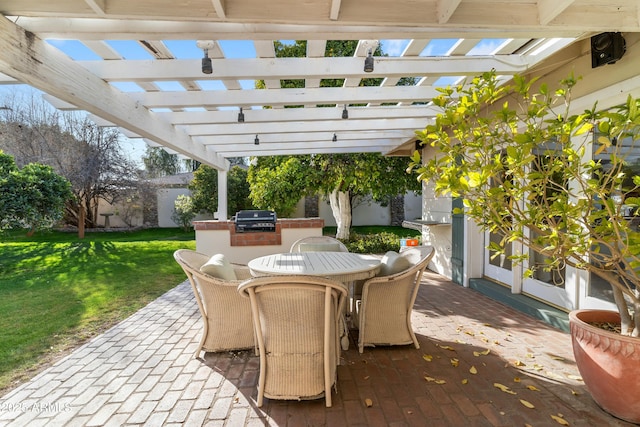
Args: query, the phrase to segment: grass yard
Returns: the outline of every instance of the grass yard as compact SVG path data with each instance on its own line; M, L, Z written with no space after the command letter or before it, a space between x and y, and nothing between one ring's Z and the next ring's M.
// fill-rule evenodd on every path
M55 232L29 237L22 233L0 234L0 396L70 350L122 320L187 278L173 258L173 251L182 248L195 249L194 232L185 233L177 229L152 229L132 232L89 232L82 241L73 233ZM418 232L400 227L354 227L353 231L358 238L348 243L352 251L382 253L388 250L399 250L399 238L417 236ZM325 227L324 234L335 235L335 227Z
M154 229L132 232L102 232L88 233L82 241L73 233L54 232L28 238L23 234L0 234L0 350L0 396L16 384L32 376L41 367L125 318L187 278L173 258L172 253L179 248L195 249L194 232L185 233L176 229Z

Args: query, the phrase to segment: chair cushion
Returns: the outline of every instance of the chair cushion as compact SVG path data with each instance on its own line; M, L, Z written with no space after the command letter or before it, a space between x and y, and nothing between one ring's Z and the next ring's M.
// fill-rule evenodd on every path
M200 271L211 276L216 277L223 280L237 280L236 274L234 269L226 258L223 254L216 254L211 257L205 264L201 266Z
M381 260L381 266L379 272L376 276L386 276L396 274L401 272L411 267L412 265L410 261L406 258L402 256L398 253L393 251L390 251L385 254Z
M299 248L299 252L320 252L324 251L335 252L340 252L341 248L339 243L331 242L326 243L300 243Z

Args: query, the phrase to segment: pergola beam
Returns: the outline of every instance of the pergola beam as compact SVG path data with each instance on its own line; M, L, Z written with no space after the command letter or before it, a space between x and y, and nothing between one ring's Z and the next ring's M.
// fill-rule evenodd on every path
M215 80L234 79L238 80L255 79L314 79L396 77L454 75L474 76L488 69L495 69L498 74L514 74L526 71L531 65L527 59L519 55L501 55L497 57L490 56L420 57L375 57L375 70L370 73L365 73L362 66L363 60L357 57L330 57L278 58L228 59L216 58L212 59L213 74L207 75L201 73L201 60L182 59L158 61L154 60L140 60L76 61L102 79L109 81L152 81L175 80Z
M216 107L229 107L245 105L266 106L288 106L315 104L358 104L394 102L427 102L440 94L434 87L400 86L388 87L370 86L372 87L324 88L301 88L241 91L216 91L152 92L146 93L132 92L127 95L140 104L150 108L174 108L197 107L211 108Z
M218 22L140 19L107 19L60 17L54 19L25 16L20 16L20 26L45 38L88 40L269 40L295 39L306 40L312 33L315 40L353 40L370 39L373 33L379 39L416 39L459 38L462 33L467 37L479 39L494 38L543 38L552 36L559 37L578 37L586 33L585 28L590 28L590 32L604 31L618 28L619 31L640 31L640 25L635 21L635 26L626 21L621 27L618 15L617 28L614 23L596 19L589 25L586 21L581 25L565 25L552 28L538 25L525 25L467 26L449 25L445 27L436 28L423 24L398 26L392 25L365 25L361 24L345 25L322 25L222 22ZM537 17L537 10L532 9L533 14Z
M42 40L37 36L22 29L3 16L0 20L0 72L4 73L80 108L100 116L116 124L127 128L141 136L156 140L163 145L222 170L228 169L228 162L216 154L205 150L203 146L198 146L187 134L168 123L159 120L148 110L71 60L52 46Z

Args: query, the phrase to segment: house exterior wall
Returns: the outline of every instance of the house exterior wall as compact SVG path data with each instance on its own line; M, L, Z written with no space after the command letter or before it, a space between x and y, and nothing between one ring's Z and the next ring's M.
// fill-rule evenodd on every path
M361 203L353 209L352 216L352 226L377 225L389 225L391 220L390 207L381 205L370 200ZM405 195L405 219L417 219L421 217L421 196L410 193ZM319 216L324 219L326 226L337 226L332 213L329 201L320 199L319 204Z

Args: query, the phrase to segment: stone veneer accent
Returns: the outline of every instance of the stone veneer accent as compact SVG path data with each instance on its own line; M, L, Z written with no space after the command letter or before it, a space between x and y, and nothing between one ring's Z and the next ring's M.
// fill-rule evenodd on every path
M324 225L324 220L320 218L306 218L304 219L278 219L276 225L276 232L254 232L236 233L235 228L235 223L232 221L195 221L193 224L195 230L228 230L230 234L230 246L255 246L282 245L282 228L322 228Z

